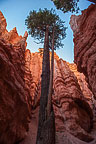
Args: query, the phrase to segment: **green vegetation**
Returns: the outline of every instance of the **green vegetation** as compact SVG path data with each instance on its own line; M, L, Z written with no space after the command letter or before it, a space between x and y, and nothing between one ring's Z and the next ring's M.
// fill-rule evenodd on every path
M39 120L37 136L37 144L38 144L42 143L46 141L47 143L48 144L48 140L51 141L52 137L50 133L49 126L48 128L46 138L42 136L43 130L44 132L43 126L46 124L44 124L48 118L49 118L51 113L53 113L51 99L53 87L53 69L54 63L53 65L54 59L54 49L62 47L63 45L62 41L66 36L66 32L65 34L66 28L64 25L64 22L62 21L61 20L58 15L57 16L55 12L53 9L49 10L46 9L42 10L40 8L38 12L34 11L31 11L27 17L26 21L25 19L25 25L26 23L29 34L41 43L44 43L43 61L42 65L42 69L41 90L40 105L39 116ZM52 51L51 74L50 76L50 62L49 53L49 49L53 49ZM54 131L54 136L55 134L55 129ZM53 140L52 139L52 144L53 144ZM55 123L55 122L56 121L52 122ZM49 93L50 91L50 95ZM55 136L54 137L55 139Z
M63 46L62 40L64 39L66 35L65 30L66 32L66 27L64 25L65 22L60 19L58 15L56 15L55 10L51 9L51 10L44 9L44 10L39 9L39 11L38 12L34 11L30 11L29 16L28 15L26 20L25 21L25 25L26 23L29 34L41 43L44 43L45 36L46 26L49 26L48 37L49 35L49 46L51 49L52 37L52 32L54 25L55 27L54 42L54 49L59 48Z
M65 13L70 11L71 12L73 13L74 12L78 13L79 8L78 5L79 0L50 0L53 1L56 7L56 8L61 10ZM96 0L86 0L94 3L96 3Z
M65 13L70 11L71 12L78 12L79 8L77 5L79 1L80 0L52 0L56 6L58 10L59 9L61 10Z

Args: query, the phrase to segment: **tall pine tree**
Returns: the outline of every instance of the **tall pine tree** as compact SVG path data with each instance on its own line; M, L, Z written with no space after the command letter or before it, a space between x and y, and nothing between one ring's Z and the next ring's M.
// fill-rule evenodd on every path
M57 16L55 12L53 9L49 10L46 9L42 10L40 8L38 12L35 11L31 11L27 17L26 21L25 19L25 24L26 24L30 35L41 42L42 43L44 43L43 61L42 66L41 85L41 94L40 101L39 120L38 125L37 140L36 144L46 144L44 143L50 144L54 144L55 142L55 132L54 125L55 127L54 113L52 109L49 115L47 114L48 96L50 89L49 91L50 75L50 62L49 53L49 49L52 49L52 44L54 40L54 49L59 48L63 46L62 41L65 37L66 35L65 30L66 32L66 27L64 26L64 22L62 21L61 20L58 15ZM55 26L54 37L53 39L53 29ZM50 104L52 108L52 103L50 102ZM51 99L49 100L51 101ZM50 110L50 107L49 108Z

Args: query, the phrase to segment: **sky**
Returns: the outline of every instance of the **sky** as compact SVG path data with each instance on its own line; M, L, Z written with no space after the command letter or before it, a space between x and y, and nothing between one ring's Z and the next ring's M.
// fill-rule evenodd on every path
M28 16L30 11L37 10L38 12L39 8L43 9L45 8L49 9L53 8L57 11L56 12L60 17L64 22L65 20L65 26L69 28L67 29L66 33L67 35L63 42L64 43L64 47L58 50L56 50L57 55L61 58L71 63L74 61L74 50L73 37L73 33L71 29L69 23L71 14L70 12L65 14L61 11L56 9L56 8L51 0L0 0L0 10L3 14L6 19L7 23L7 30L9 31L13 29L15 26L17 29L17 31L19 35L24 35L24 34L27 29L26 25L25 24L25 20L27 16ZM37 44L35 43L33 38L29 35L27 39L27 49L30 49L32 53L38 51L38 48L42 48L44 46L41 44ZM91 3L89 1L85 0L80 0L79 4L80 10L83 10L87 8ZM78 13L81 14L81 11Z

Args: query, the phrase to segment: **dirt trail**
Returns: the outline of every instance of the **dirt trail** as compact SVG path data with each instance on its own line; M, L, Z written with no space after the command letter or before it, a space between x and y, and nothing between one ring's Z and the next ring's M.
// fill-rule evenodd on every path
M32 116L31 121L29 125L29 130L27 135L25 139L21 142L18 144L36 144L36 137L37 133L38 121L39 107L37 108L32 112ZM56 144L87 144L87 142L82 141L72 135L66 131L64 132L56 132ZM88 143L90 144L96 144L96 130L95 132L93 131L94 136L94 140L91 142Z
M39 111L39 107L35 109L32 113L32 117L31 121L29 125L29 130L27 135L25 139L21 142L18 144L35 144L36 142L37 129L38 125L38 117Z

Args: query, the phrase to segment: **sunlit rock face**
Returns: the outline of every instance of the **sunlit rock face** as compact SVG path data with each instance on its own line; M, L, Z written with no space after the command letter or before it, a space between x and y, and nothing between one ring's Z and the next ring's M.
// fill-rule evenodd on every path
M6 33L7 33L6 27L7 25L6 20L3 15L1 11L0 12L0 36Z
M27 49L25 52L25 82L28 89L30 89L30 94L32 98L32 106L35 107L38 105L39 105L40 100L41 84L41 80L42 66L43 52L42 48L38 49L38 52L34 53L31 53L30 50ZM55 59L59 60L59 58L55 52L54 55ZM51 58L51 51L50 53L50 60Z
M86 81L88 82L89 86L89 87L92 91L94 95L94 96L96 100L96 4L94 5L92 4L88 9L84 10L80 16L71 16L70 24L72 29L74 33L74 60L77 65L78 71L83 72L86 77ZM74 26L75 24L76 26L76 27Z
M54 90L53 94L52 99L55 115L55 119L56 129L57 135L60 135L60 133L67 132L76 137L80 140L88 142L93 140L93 138L91 134L90 134L92 127L93 123L92 121L93 117L92 106L92 101L91 96L92 98L92 93L88 88L87 83L85 80L85 76L77 71L77 68L75 64L71 64L59 58L55 52L54 69ZM39 104L40 100L41 82L42 62L43 54L40 48L39 51L35 53L32 53L28 50L26 50L25 55L26 79L26 83L27 85L30 89L30 94L32 98L32 104L33 108L36 108ZM57 142L60 143L60 142L61 141ZM31 82L30 80L31 77Z
M91 91L88 87L88 83L86 82L86 78L84 74L77 71L77 67L76 64L73 63L71 64L67 62L68 65L71 71L74 73L78 80L78 82L80 86L80 88L83 94L86 99L87 102L90 103L92 99L92 95L93 95Z
M31 102L32 106L35 106L35 104L38 105L40 100L40 94L41 84L41 80L42 64L42 53L37 52L35 53L31 53L30 50L27 49L25 52L25 82L28 89L30 89L30 93L32 101Z
M91 106L92 105L88 104L86 95L83 95L83 92L82 92L76 76L76 69L72 70L75 71L75 75L71 70L74 64L73 64L69 66L69 63L66 62L61 59L57 61L55 59L54 82L54 89L53 100L55 116L56 126L56 131L59 132L68 132L79 139L83 141L89 142L89 141L93 140L92 136L89 134L92 127L92 121L91 121L93 117ZM91 96L90 94L90 98L91 100ZM88 90L88 89L89 88L85 89Z
M42 61L43 55L43 49L39 49L39 51L35 53L31 53L30 50L26 49L26 40L28 35L26 31L24 36L19 36L15 27L12 31L8 32L6 29L7 24L5 19L2 13L0 11L0 28L1 26L0 33L0 144L12 144L17 143L24 138L28 129L28 125L30 118L30 112L31 114L30 105L32 109L33 118L36 111L39 107L41 86ZM92 120L94 120L93 108L94 104L92 102L92 93L89 89L85 80L83 73L79 73L75 64L71 64L59 58L55 52L54 69L54 87L53 91L52 100L55 116L56 132L56 144L86 144L94 139L94 131L91 133L92 130L94 130L94 124ZM34 129L34 133L36 133L36 129L33 125ZM30 124L35 125L34 122ZM50 54L51 57L51 51Z
M18 36L16 29L13 30L9 32L6 29L6 25L7 27L6 21L2 13L0 11L0 144L13 144L24 138L28 130L28 126L30 115L30 107L29 103L30 95L29 91L26 87L24 78L25 72L25 48L27 36L28 35L25 31L25 33L24 37Z

